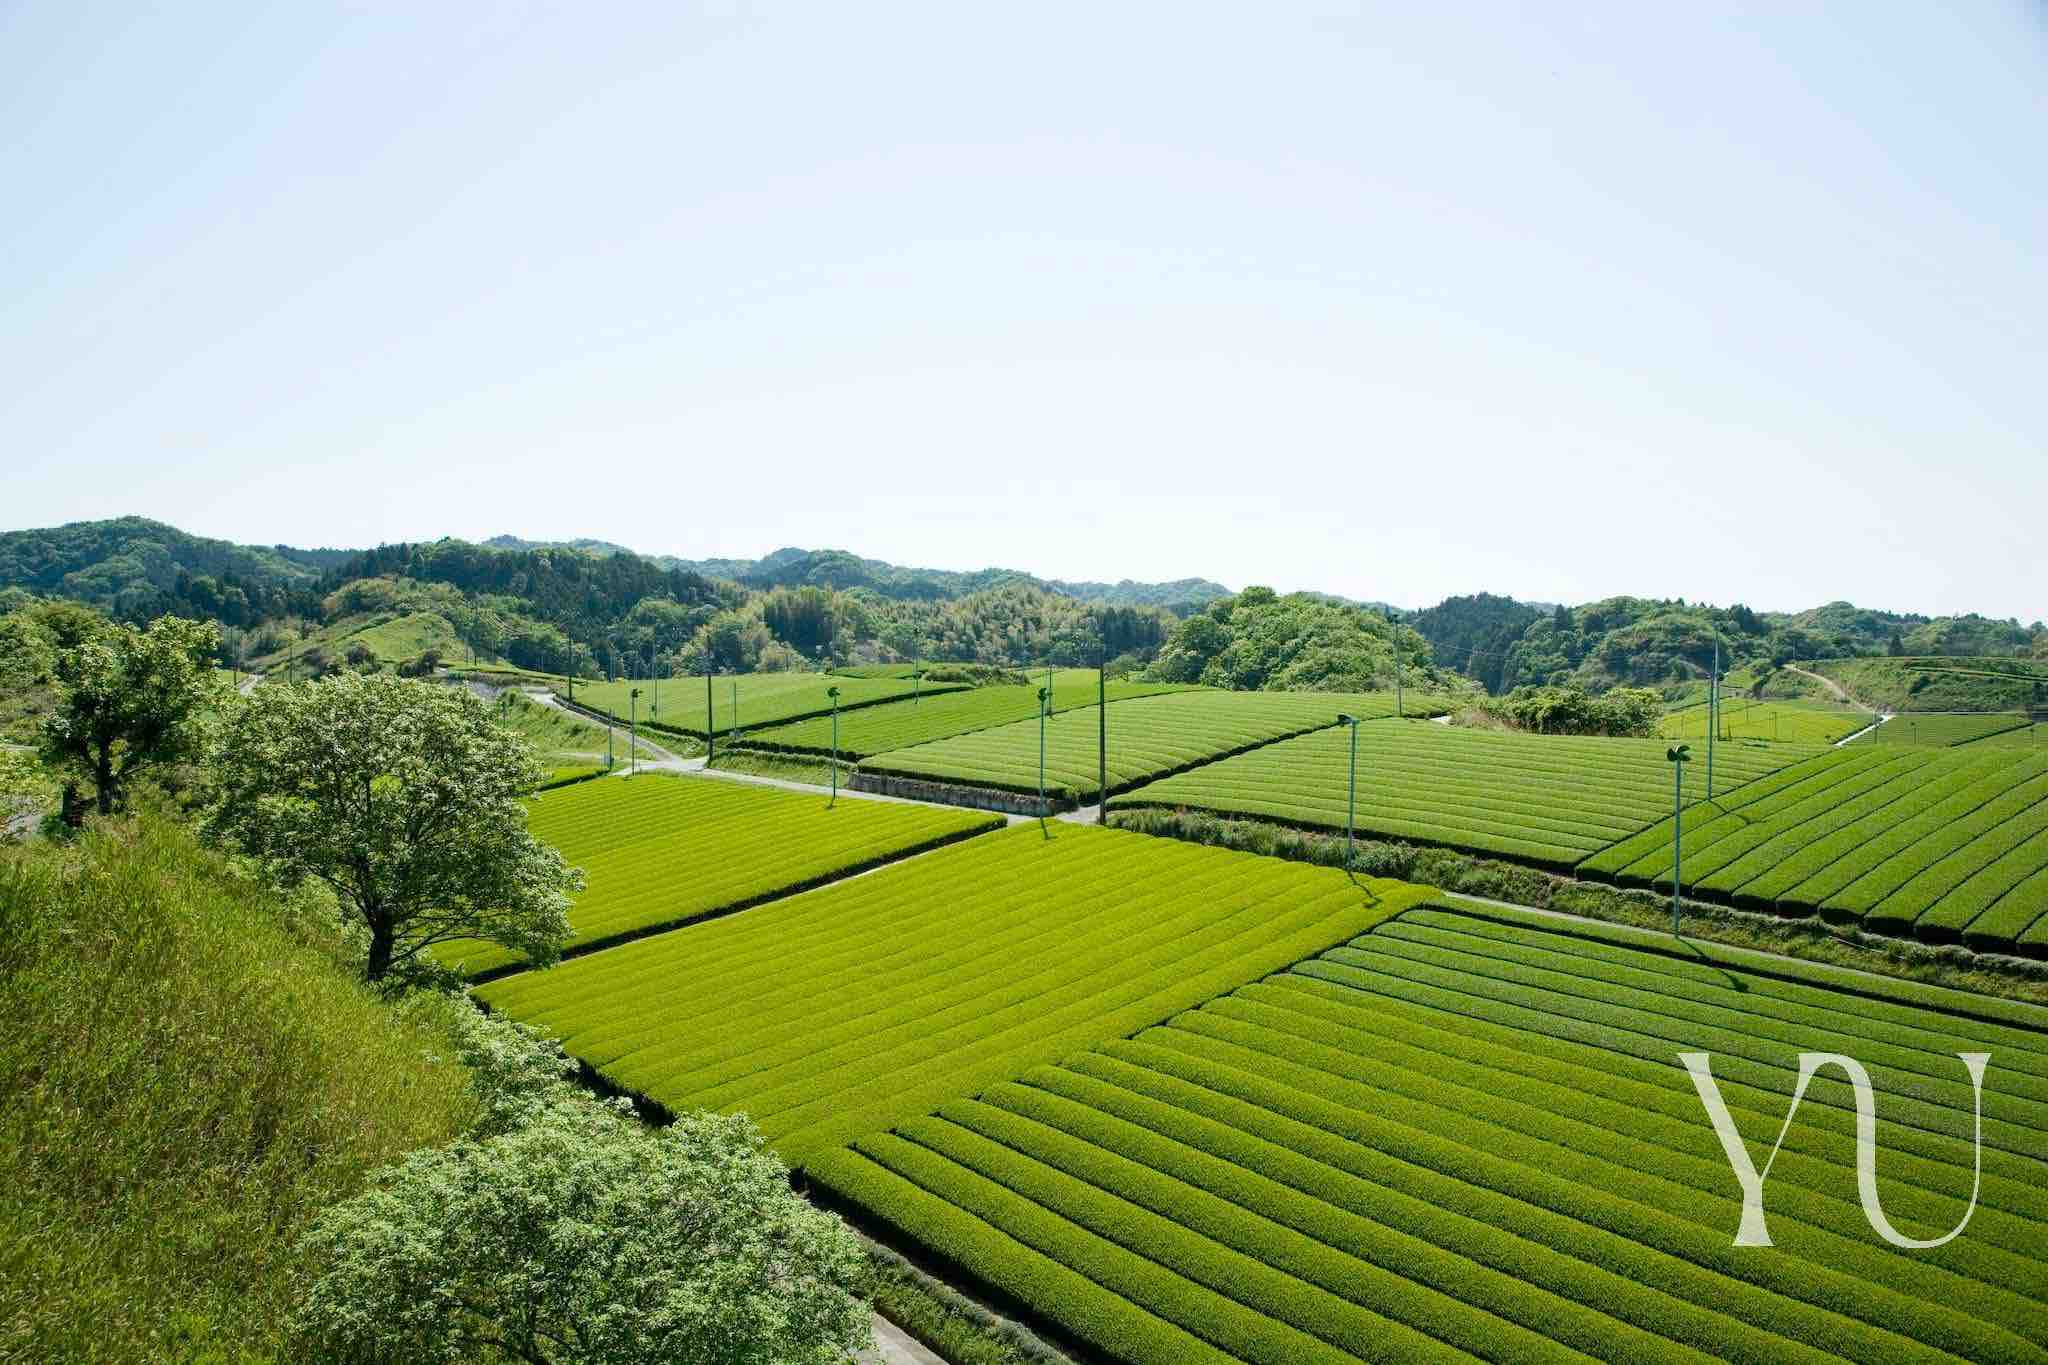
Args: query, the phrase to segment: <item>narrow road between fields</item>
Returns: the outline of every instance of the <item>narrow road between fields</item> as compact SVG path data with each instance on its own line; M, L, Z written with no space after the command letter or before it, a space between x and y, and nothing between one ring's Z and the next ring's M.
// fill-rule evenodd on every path
M1843 747L1854 742L1873 731L1893 718L1891 714L1861 702L1849 694L1836 680L1789 663L1783 666L1786 670L1823 685L1839 701L1868 713L1873 717L1871 723L1836 743L1834 747Z
M945 1365L944 1360L900 1328L877 1313L873 1318L874 1341L870 1347L858 1353L855 1358L859 1365Z

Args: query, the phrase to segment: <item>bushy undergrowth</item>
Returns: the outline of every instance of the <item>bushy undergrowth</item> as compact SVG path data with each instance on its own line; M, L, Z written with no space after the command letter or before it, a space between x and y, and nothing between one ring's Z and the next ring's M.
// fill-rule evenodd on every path
M823 756L784 754L757 750L729 749L722 746L711 765L719 770L820 786L830 785L830 760ZM840 786L848 785L855 766L851 762L840 762Z
M2009 959L1991 959L1956 948L1936 948L1829 925L1817 918L1791 919L1686 900L1683 907L1685 932L1696 937L2012 999L2048 1004L2048 968ZM1387 841L1358 840L1354 861L1356 870L1462 894L1654 929L1669 927L1669 895L1626 890L1448 850ZM1110 827L1326 866L1344 865L1345 838L1253 820L1230 820L1198 812L1142 808L1111 811Z
M943 1357L951 1365L1069 1365L1067 1357L1021 1329L999 1319L978 1304L916 1270L894 1252L879 1246L870 1246L873 1301L877 1312Z
M360 1187L368 1171L414 1148L450 1139L471 1121L477 1106L453 1049L450 1002L422 1001L401 1012L380 1003L337 962L332 913L286 903L235 873L176 823L149 813L102 825L70 845L42 845L0 855L0 1174L0 1360L268 1359L285 1352L284 1323L300 1272L299 1233L320 1208Z

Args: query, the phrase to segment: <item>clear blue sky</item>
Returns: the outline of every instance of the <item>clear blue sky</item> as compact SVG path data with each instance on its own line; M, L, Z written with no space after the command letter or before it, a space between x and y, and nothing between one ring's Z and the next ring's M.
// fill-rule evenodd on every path
M1480 588L1572 602L1625 591L1792 608L1840 597L1900 610L2048 616L2048 9L2029 3L1529 6L801 5L485 7L471 4L106 6L0 3L0 528L137 512L234 540L348 545L452 535L594 536L692 557L825 545L932 566L1314 587L1413 605Z

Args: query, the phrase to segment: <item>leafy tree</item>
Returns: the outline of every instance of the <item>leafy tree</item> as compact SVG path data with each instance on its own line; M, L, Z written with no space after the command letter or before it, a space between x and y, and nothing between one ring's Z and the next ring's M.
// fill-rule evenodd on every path
M82 776L93 783L99 814L108 815L122 804L128 782L146 767L166 765L197 756L204 746L208 710L223 692L211 664L220 639L218 625L166 616L142 630L126 625L114 626L56 655L55 670L59 693L57 710L44 724L42 754L51 767Z
M866 1257L842 1221L811 1207L789 1187L787 1170L745 1115L685 1114L664 1129L641 1126L623 1100L606 1105L564 1083L571 1064L522 1025L478 1018L461 1048L477 1079L484 1117L472 1134L446 1147L417 1152L378 1177L370 1190L323 1213L304 1243L322 1271L310 1287L297 1322L310 1347L338 1357L435 1363L478 1360L648 1362L690 1361L711 1365L773 1365L840 1362L870 1342Z
M1902 635L1898 630L1894 629L1890 634L1886 648L1887 655L1891 657L1901 657L1905 655L1906 651Z
M452 939L481 939L515 949L543 967L557 960L568 933L568 894L582 886L582 875L528 832L523 800L546 776L528 742L494 722L489 708L473 693L384 674L341 674L319 683L261 687L235 710L217 758L209 831L255 859L280 883L290 887L310 878L326 883L368 934L367 978L401 987L437 975L427 949Z

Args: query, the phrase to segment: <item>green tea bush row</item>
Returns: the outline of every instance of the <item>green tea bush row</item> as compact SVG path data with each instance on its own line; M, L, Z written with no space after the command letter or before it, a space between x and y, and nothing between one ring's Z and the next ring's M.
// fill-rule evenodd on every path
M586 873L586 888L571 908L572 950L580 951L729 910L997 827L1001 819L971 812L850 799L828 809L823 798L743 783L659 774L592 782L543 793L533 801L529 828ZM442 960L471 974L486 974L519 964L517 953L491 945L464 942L447 945Z
M1027 721L1035 728L1042 674L1021 685L978 686L970 690L896 700L885 706L866 707L839 717L839 753L861 759L959 735ZM752 747L802 753L829 754L832 742L832 727L829 715L777 726L748 734L745 742ZM1050 702L1055 714L1097 704L1098 682L1095 670L1057 670L1050 685ZM1174 684L1115 681L1106 686L1110 702L1193 689ZM1112 723L1123 713L1112 712Z
M1495 733L1417 722L1384 721L1357 727L1355 828L1372 836L1413 840L1564 868L1646 826L1671 807L1671 768L1661 741ZM1343 727L1292 739L1167 778L1113 800L1119 810L1150 806L1262 817L1300 826L1343 830L1352 782L1351 735ZM1732 786L1797 762L1814 751L1796 746L1729 746L1718 779ZM1704 773L1686 774L1704 796Z
M708 1107L748 1112L791 1164L1111 1037L1127 1034L1351 937L1428 897L1426 889L1084 826L1031 824L987 836L752 910L588 955L546 972L507 977L480 989L490 1007L549 1028L608 1081L674 1109Z
M1108 711L1107 777L1111 792L1281 739L1336 725L1338 715L1391 717L1397 701L1391 694L1252 692L1194 690L1113 702ZM1040 722L1034 718L885 753L862 764L863 771L1023 792L1037 792ZM1047 795L1062 802L1093 799L1098 789L1100 708L1087 704L1053 715L1045 724ZM1423 697L1407 698L1411 713L1438 708Z

